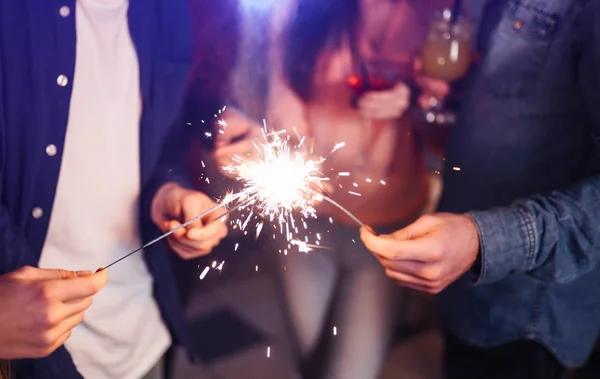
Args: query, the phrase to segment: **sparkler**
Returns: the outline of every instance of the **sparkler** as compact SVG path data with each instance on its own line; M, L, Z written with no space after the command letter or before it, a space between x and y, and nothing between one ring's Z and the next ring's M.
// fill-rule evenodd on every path
M326 158L310 158L305 150L300 150L305 139L297 135L299 142L296 146L292 146L290 136L281 131L267 133L266 125L262 131L262 141L251 140L257 154L251 154L252 159L239 156L233 156L233 163L223 169L244 184L244 189L237 195L243 197L256 197L256 201L245 220L239 219L238 224L241 230L245 229L252 217L267 219L271 222L275 221L279 226L280 232L289 241L293 241L294 233L298 232L298 221L307 229L305 218L317 218L316 203L326 201L339 209L360 226L366 225L340 204L325 195L326 191L322 183L331 180L322 173L322 165ZM301 250L305 251L317 245L308 245L308 241L304 241L304 245L296 244ZM346 143L337 143L331 153L343 147ZM263 226L262 222L257 225L257 238ZM294 216L298 214L302 217L298 220Z
M303 218L317 218L315 203L322 201L326 201L341 210L361 227L366 225L340 204L324 194L325 190L322 183L330 180L320 171L325 158L314 159L308 157L299 148L304 140L303 138L297 146L290 145L290 136L283 131L266 133L266 125L262 132L262 142L253 137L252 142L258 153L258 159L247 159L235 155L232 164L223 169L236 176L237 180L245 184L240 192L227 194L219 204L151 241L104 267L106 269L136 253L143 250L168 237L174 233L211 213L232 203L237 204L215 220L220 220L234 211L243 208L250 208L249 213L244 222L238 221L240 229L244 230L254 215L279 224L281 233L285 235L287 240L305 251L319 246L293 240L294 232L297 232L297 220L293 217L296 212L303 217L300 221L307 228ZM262 222L257 225L257 238L263 228ZM331 154L346 144L340 143L333 148ZM226 129L227 124L223 121L219 125ZM350 173L340 173L340 176L346 176ZM360 196L360 193L348 192Z
M223 201L221 203L198 215L184 223L170 230L131 252L118 259L103 267L103 269L107 269L112 266L129 257L147 248L168 237L177 231L182 229L199 220L213 212L228 205L228 202ZM236 205L213 220L212 222L223 219L236 210L241 208L253 199L252 198L244 202L241 202Z

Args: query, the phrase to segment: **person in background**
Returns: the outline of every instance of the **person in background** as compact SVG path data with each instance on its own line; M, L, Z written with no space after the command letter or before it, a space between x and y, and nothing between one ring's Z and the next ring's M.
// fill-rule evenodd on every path
M366 245L380 261L389 276L406 287L439 294L439 306L446 337L445 372L447 379L558 379L564 377L567 369L583 365L591 353L600 329L600 114L600 0L548 0L535 2L470 1L470 7L479 15L478 48L481 54L479 65L471 72L458 116L447 147L444 189L438 213L424 216L414 223L389 235L376 236L364 228L361 236ZM445 95L425 88L434 97Z
M323 172L333 174L330 195L360 219L382 230L408 224L422 213L430 201L429 176L406 114L410 103L413 62L424 40L431 14L436 6L433 2L374 0L333 1L298 0L278 2L273 13L270 91L267 109L269 125L276 130L287 129L292 136L298 134L307 138L306 144L314 147L313 154L327 157ZM317 210L322 221L311 225L312 234L321 234L322 244L334 250L316 250L307 255L294 251L287 255L284 284L303 362L301 371L306 378L370 379L378 377L394 330L399 307L399 292L364 247L356 243L358 236L356 224L334 208L320 203ZM248 130L228 121L229 126L218 142L215 156L222 165L228 164L232 155L252 154L252 142L229 143L238 135L252 136L259 133L258 128ZM346 146L329 155L338 142L345 142ZM336 176L340 172L350 172L350 177ZM334 218L336 225L329 224L328 217ZM386 186L376 184L384 178ZM328 350L320 355L322 345ZM360 192L359 197L348 192Z
M218 122L224 119L233 124L251 122L243 113L236 110L230 88L234 69L239 60L240 42L240 0L189 0L191 14L194 51L192 66L182 108L182 119L193 132L189 136L190 147L187 153L187 175L193 187L215 197L221 196L218 177L220 173L211 164L211 153L214 149L219 127ZM177 280L180 292L186 301L198 282L197 266L174 256L173 264L178 275Z
M157 244L110 267L110 279L102 291L97 293L81 324L74 328L64 347L60 347L94 294L107 280L106 274L76 273L52 280L53 271L21 268L26 265L44 268L57 267L74 271L101 268L216 204L203 193L189 189L185 164L190 128L178 118L192 62L193 49L190 10L185 0L155 0L142 2L86 0L16 2L0 0L0 273L3 281L23 295L2 303L2 325L19 325L13 318L21 316L26 323L29 308L14 310L26 301L27 287L40 288L42 324L37 330L42 334L41 351L8 352L16 378L70 379L75 378L161 379L163 356L174 341L189 346L189 337L165 244ZM182 229L168 238L168 246L184 260L208 254L228 232L225 225L208 217L186 229ZM23 339L40 340L35 331L22 334ZM45 334L50 323L57 331Z

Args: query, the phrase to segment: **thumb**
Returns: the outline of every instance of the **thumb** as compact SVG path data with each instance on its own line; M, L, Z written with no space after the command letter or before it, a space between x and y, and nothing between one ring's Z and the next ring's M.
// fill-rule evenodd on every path
M431 231L433 226L434 226L431 217L427 215L421 217L411 224L393 233L392 234L393 238L399 240L410 240L418 238L423 236Z
M183 222L187 222L193 219L197 219L188 225L188 229L203 226L205 220L210 220L211 215L213 218L218 209L202 217L198 217L209 210L217 204L201 192L195 192L187 197L183 205L182 211L184 219Z
M386 235L376 236L363 228L361 231L361 239L365 245L372 253L390 260L399 260L420 261L428 254L430 247L430 241L426 238L421 238L415 237L408 239L403 237L407 236L407 232L402 230L396 232L390 235Z

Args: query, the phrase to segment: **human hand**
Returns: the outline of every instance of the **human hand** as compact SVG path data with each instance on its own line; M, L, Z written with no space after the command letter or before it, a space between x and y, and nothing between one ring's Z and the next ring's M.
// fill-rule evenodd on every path
M162 231L167 232L180 226L187 221L214 207L218 204L202 192L185 189L174 183L167 183L158 190L152 202L151 216L153 221ZM227 235L228 231L226 224L219 221L213 222L222 213L217 210L183 228L178 230L168 237L168 245L183 259L191 259L209 254L220 242Z
M446 81L425 76L422 70L422 63L420 59L416 59L414 67L415 73L415 82L422 92L418 100L419 105L423 110L427 111L438 106L450 92L450 86Z
M358 100L358 109L362 116L366 119L377 121L391 120L400 118L410 106L410 89L405 83L400 83L391 89L386 91L375 91L367 92Z
M470 216L445 213L421 216L417 221L405 228L388 235L376 236L366 228L361 228L361 238L365 245L378 259L385 269L386 275L406 287L435 294L441 291L471 268L476 260L479 250L479 232Z
M223 133L216 133L215 149L213 156L222 173L227 176L231 176L233 174L221 169L233 163L233 156L237 156L245 158L251 157L256 151L255 144L262 133L261 126L239 112L234 110L227 110L222 117L227 126L223 129Z
M23 267L15 271L0 276L0 359L8 360L26 358L41 358L47 356L63 344L71 334L71 330L83 320L85 310L92 305L92 297L107 283L108 277L105 269L94 274L90 272L77 272L29 267Z

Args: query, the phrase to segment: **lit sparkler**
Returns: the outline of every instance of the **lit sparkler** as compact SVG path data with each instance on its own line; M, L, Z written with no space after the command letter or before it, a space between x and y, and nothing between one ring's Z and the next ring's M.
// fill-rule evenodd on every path
M322 201L326 201L338 208L360 226L366 226L359 219L341 205L325 195L325 190L322 183L330 179L321 172L321 167L326 158L308 158L299 149L305 138L299 138L300 142L296 147L290 144L291 137L283 131L266 133L266 123L262 133L262 141L253 138L253 143L258 153L258 159L251 159L235 156L232 164L223 169L236 176L238 181L244 183L244 189L236 193L229 193L214 207L162 235L104 267L106 269L126 258L168 237L174 233L218 209L228 207L231 203L236 205L214 220L224 220L226 216L238 209L248 209L248 215L235 221L241 230L245 230L250 221L255 217L264 218L279 225L280 232L290 241L304 251L320 247L319 243L311 245L307 241L300 243L293 239L294 234L298 232L298 223L307 229L305 218L317 218L315 203ZM263 227L263 222L258 222L256 234L257 239ZM346 144L342 142L335 145L331 154ZM227 124L224 120L217 124L226 129ZM349 176L349 172L339 173L339 176ZM359 193L349 191L350 193L360 197ZM294 219L297 214L301 216L299 220ZM203 272L203 277L208 272ZM219 132L224 133L223 128Z
M253 160L237 156L233 158L234 163L224 168L224 170L236 176L238 180L245 183L240 198L251 197L257 197L255 211L271 221L277 219L281 222L287 222L295 210L305 217L317 218L314 204L317 199L315 195L323 190L321 182L330 180L320 173L321 164L325 159L306 159L301 152L294 152L288 141L288 138L282 138L279 133L271 133L268 135L264 133L264 143L253 142L258 153L259 159Z

